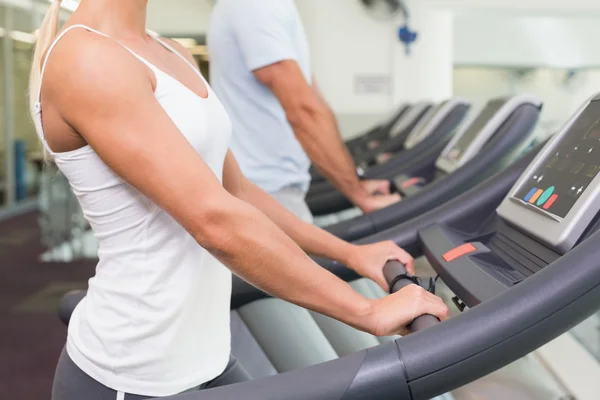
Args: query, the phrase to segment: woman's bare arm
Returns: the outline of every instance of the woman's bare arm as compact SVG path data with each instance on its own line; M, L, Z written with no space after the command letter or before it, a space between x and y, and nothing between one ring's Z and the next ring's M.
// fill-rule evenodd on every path
M351 244L312 224L306 223L289 211L268 194L247 179L243 174L234 156L230 150L225 160L223 182L226 189L235 196L258 208L274 222L305 251L310 254L335 260L349 267L361 275L372 279L385 289L388 289L383 275L382 268L386 261L393 260L398 260L405 264L409 273L414 273L414 260L410 255L391 241L382 242L366 246L359 246Z
M312 310L325 314L363 330L377 333L389 325L397 329L411 320L400 310L394 317L380 315L379 311L387 308L358 294L348 285L314 263L302 250L259 210L227 192L212 171L179 131L153 95L152 79L146 67L115 42L86 32L66 37L57 47L50 61L44 86L43 105L57 107L63 119L80 133L107 165L130 184L175 218L197 242L244 279L271 294ZM438 314L443 317L445 312L435 300L420 294L423 312Z

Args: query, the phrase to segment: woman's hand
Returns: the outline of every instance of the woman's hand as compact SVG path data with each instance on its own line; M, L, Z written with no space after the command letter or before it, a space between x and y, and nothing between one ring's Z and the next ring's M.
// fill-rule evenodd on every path
M409 274L414 274L414 259L404 250L391 241L387 241L368 245L353 246L347 260L346 265L360 275L374 281L388 293L389 288L383 274L383 268L388 261L396 260L405 265Z
M410 285L393 294L377 300L372 300L372 308L369 314L366 331L376 336L381 336L404 335L408 333L406 327L418 317L424 315L429 314L438 318L442 321L448 319L449 311L442 299L428 292L419 286L415 285Z

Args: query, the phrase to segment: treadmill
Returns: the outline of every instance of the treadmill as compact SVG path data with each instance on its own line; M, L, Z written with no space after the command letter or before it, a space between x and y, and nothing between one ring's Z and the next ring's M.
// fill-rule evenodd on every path
M445 202L507 166L527 148L532 139L542 106L541 101L533 95L523 94L507 98L499 98L490 101L469 127L455 137L442 153L436 164L412 165L406 169L386 176L397 190L406 196L402 201L384 209L327 227L328 231L347 240L356 240L389 228L415 217ZM324 195L319 199L320 204L312 206L319 210L333 212L349 207L351 203L340 194L328 196Z
M495 99L490 101L469 127L460 134L455 136L445 148L435 163L435 169L433 173L427 169L413 170L412 176L401 174L393 177L393 183L398 192L404 196L410 196L419 192L422 188L436 179L440 179L452 173L473 159L494 136L497 130L521 104L526 103L537 105L541 110L541 102L533 96L523 95L507 99ZM523 137L527 137L533 131L534 125L531 132L524 132ZM433 176L432 180L428 180L427 176ZM527 146L530 142L526 142L522 145Z
M356 137L345 142L346 145L351 152L351 153L357 148L368 148L370 143L374 143L370 146L376 145L377 142L382 141L389 138L394 126L405 114L409 110L411 106L405 103L400 105L397 109L395 109L390 117L385 119L385 122L376 126L368 131Z
M306 368L230 386L169 397L174 400L280 400L368 400L425 400L450 391L489 374L521 358L556 338L600 310L600 194L600 162L595 151L600 145L600 94L587 103L543 148L533 160L527 155L504 171L442 206L408 223L361 241L365 243L387 238L410 250L413 255L424 254L457 297L456 302L467 307L460 315L442 323L429 316L418 317L411 325L414 333L340 359ZM232 308L252 302L267 295L236 279L234 284ZM402 266L392 262L384 267L386 278L393 287L403 286L410 277L403 275ZM347 281L355 278L340 264L323 262L323 266ZM574 179L581 185L573 190Z
M401 116L390 128L387 137L382 141L395 140L404 141L410 133L427 114L433 108L433 104L429 102L421 102L412 106L405 112ZM362 163L362 154L369 154L374 151L360 146L356 146L350 151L359 167ZM310 171L312 180L316 182L325 181L325 178L313 167ZM379 154L379 152L375 152L374 154Z
M432 114L429 118L423 118L407 136L403 144L403 151L394 154L389 158L376 165L364 169L362 179L380 179L395 170L415 162L428 163L434 163L442 151L466 116L471 106L466 100L459 98L452 98L441 103L433 109ZM329 182L318 182L312 184L307 194L307 198L329 192L337 192L336 188ZM381 153L384 155L392 153Z
M433 117L439 107L430 103L418 103L410 111L405 119L400 120L398 124L391 133L389 138L385 141L371 144L368 148L354 153L355 162L364 169L371 165L385 162L385 157L382 162L379 159L389 153L393 154L404 150L404 145L409 136L416 131L419 131L422 126Z

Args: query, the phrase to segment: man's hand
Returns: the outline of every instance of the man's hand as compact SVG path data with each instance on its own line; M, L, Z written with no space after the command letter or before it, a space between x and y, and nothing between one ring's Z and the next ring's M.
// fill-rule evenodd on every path
M368 245L353 246L348 258L346 265L360 275L370 279L377 283L383 289L388 292L389 288L383 274L383 267L389 261L396 260L405 265L409 274L414 274L414 259L404 250L391 241L387 241Z
M370 213L389 206L398 202L401 200L401 196L398 194L392 194L388 195L371 195L362 199L359 201L355 201L355 205L361 209L365 213Z
M365 180L361 182L362 187L367 191L369 195L389 195L391 192L391 182L388 180Z
M363 212L368 213L387 207L401 200L401 196L398 194L391 194L391 182L388 180L365 180L360 182L362 187L368 196L355 200L354 204L360 208Z

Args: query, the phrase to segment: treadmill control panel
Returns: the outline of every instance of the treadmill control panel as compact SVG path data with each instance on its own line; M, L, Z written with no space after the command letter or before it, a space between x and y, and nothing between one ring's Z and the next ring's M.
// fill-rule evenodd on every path
M560 254L570 251L579 241L592 221L599 215L600 209L600 93L583 104L545 146L521 176L497 210L498 215L510 225Z
M404 145L404 149L409 150L414 147L427 137L431 133L431 129L425 129L429 127L428 126L445 107L448 101L444 101L439 105L435 107L432 107L413 129L406 139Z
M556 146L541 162L539 166L517 190L513 197L538 209L562 219L566 216L600 171L600 100L591 103L581 114Z
M502 107L505 103L505 99L498 99L489 102L487 105L470 125L453 147L446 153L446 158L457 162L464 154L471 144L477 137L481 131L486 125L496 114Z

